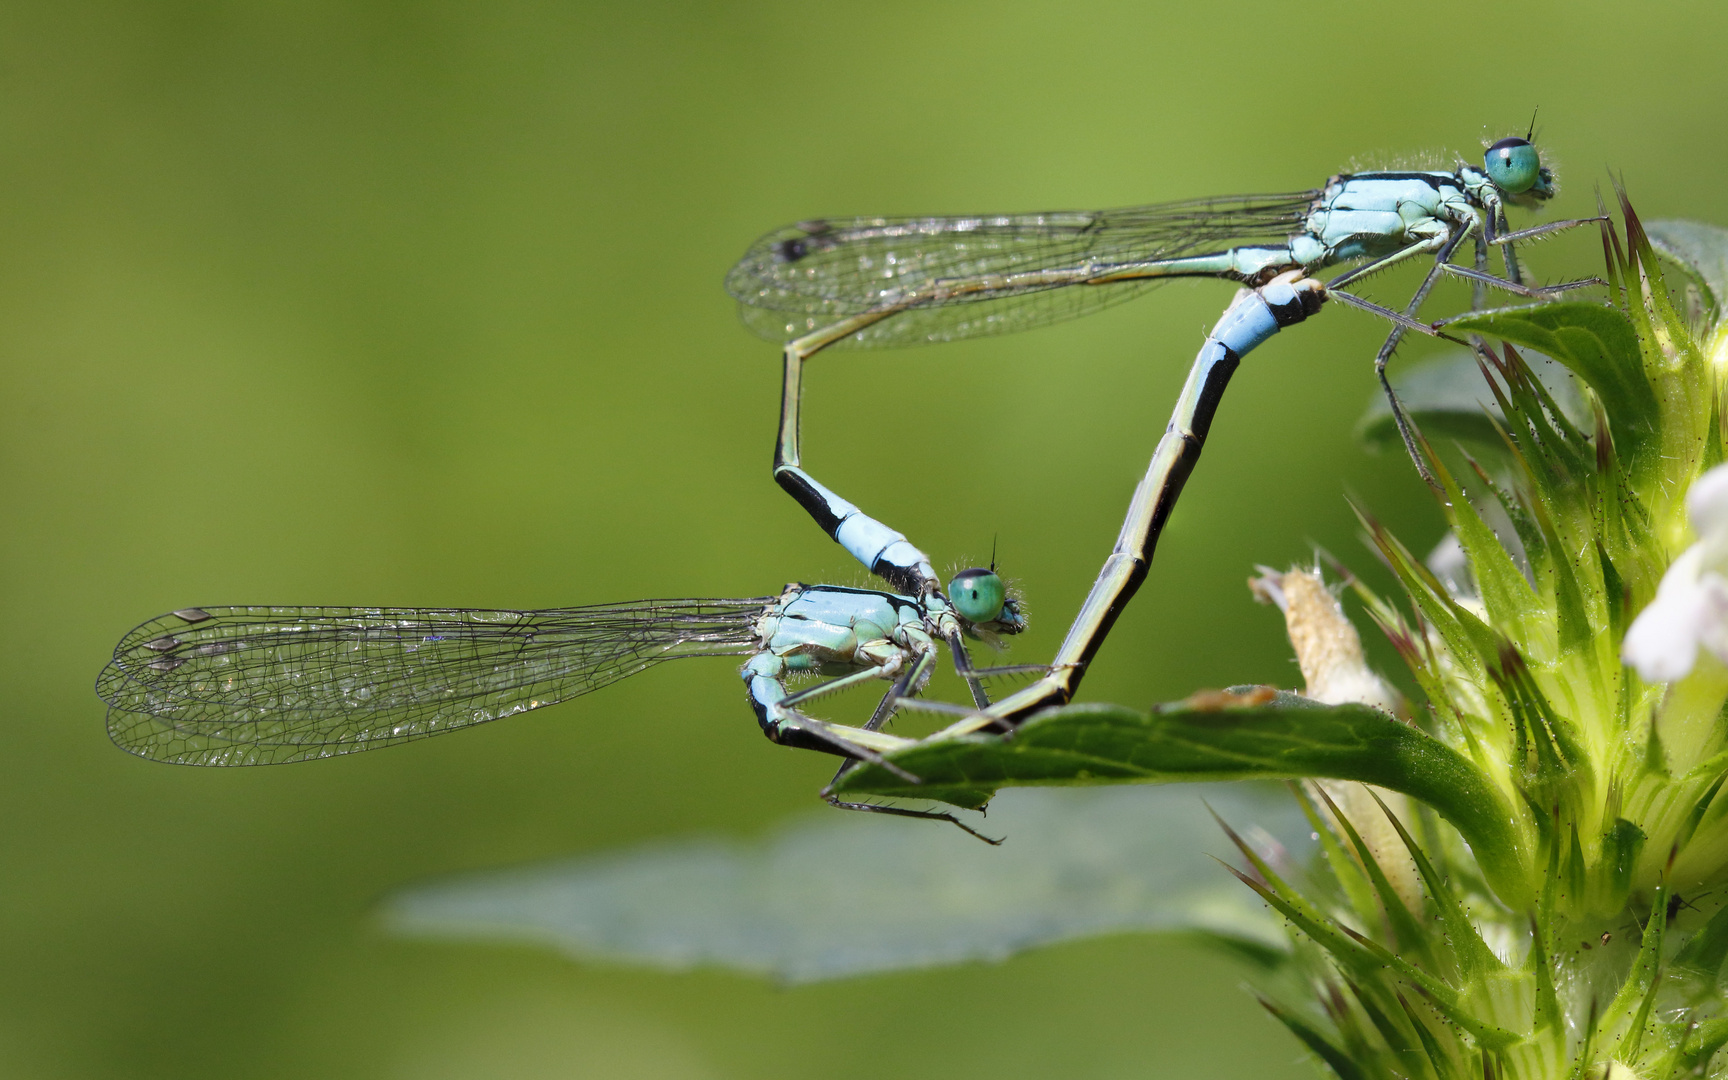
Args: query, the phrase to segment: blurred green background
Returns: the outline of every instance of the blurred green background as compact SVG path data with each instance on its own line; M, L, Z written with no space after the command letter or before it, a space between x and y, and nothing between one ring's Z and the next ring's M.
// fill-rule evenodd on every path
M788 580L859 582L863 576L769 480L778 357L740 328L719 279L760 231L812 215L1089 207L1315 185L1336 170L1426 149L1469 153L1541 110L1541 145L1567 185L1552 213L1585 214L1608 166L1622 171L1643 213L1728 222L1728 72L1722 4L1532 4L1019 2L738 3L7 4L0 8L0 597L0 1073L8 1077L1073 1077L1306 1075L1298 1048L1242 994L1226 960L1177 942L1121 938L1053 949L1004 964L787 990L716 972L681 978L575 963L536 951L399 943L380 937L368 915L377 896L418 877L703 832L749 838L814 803L832 763L765 743L725 662L674 664L573 704L387 753L277 769L195 770L148 764L110 747L90 684L117 636L147 616L194 603L297 603L543 606L656 596L766 594ZM1085 321L1003 340L821 358L810 377L805 461L817 475L906 531L948 570L999 555L1025 589L1036 626L1010 655L1030 661L1050 653L1109 545L1194 350L1230 289L1181 285ZM1352 491L1424 551L1442 526L1404 460L1361 455L1351 439L1382 325L1339 309L1265 347L1240 374L1150 580L1087 680L1086 697L1140 705L1222 683L1298 681L1275 619L1242 587L1252 563L1303 560L1316 542L1367 568L1343 494ZM1531 253L1538 275L1588 274L1600 262L1592 234L1574 234ZM1399 299L1409 275L1375 281L1372 296Z

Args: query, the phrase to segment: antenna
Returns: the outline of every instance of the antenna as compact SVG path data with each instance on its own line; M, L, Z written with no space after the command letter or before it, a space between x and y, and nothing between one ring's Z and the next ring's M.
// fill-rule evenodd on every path
M1532 119L1530 123L1526 138L1526 142L1533 142L1534 127L1539 106L1533 110Z
M991 572L994 573L996 569L997 557L997 543L999 538L999 534L993 534L992 553L990 568Z

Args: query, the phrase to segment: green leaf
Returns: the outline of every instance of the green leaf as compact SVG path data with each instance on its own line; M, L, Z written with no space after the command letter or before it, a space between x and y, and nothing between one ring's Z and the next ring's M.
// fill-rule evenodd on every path
M1424 1020L1411 1006L1403 994L1399 992L1397 999L1420 1042L1423 1050L1436 1075L1448 1080L1459 1075L1452 1058L1434 1037Z
M1365 924L1376 914L1374 893L1362 865L1348 854L1340 844L1332 826L1324 820L1310 797L1300 784L1292 783L1288 786L1301 807L1313 834L1318 840L1321 854L1350 906Z
M1057 942L1125 932L1199 932L1263 960L1288 952L1288 939L1259 901L1207 856L1232 852L1202 800L1241 822L1253 821L1297 854L1311 849L1308 826L1287 793L1268 784L1009 792L993 805L988 825L1008 842L994 849L945 825L834 811L792 823L753 844L686 837L590 856L467 875L410 887L387 900L382 914L389 930L401 936L507 944L538 943L584 959L608 959L675 971L711 965L797 983L1006 957L1013 953Z
M852 770L836 787L845 793L928 798L936 792L956 792L979 801L1001 787L1032 784L1075 784L1318 777L1360 781L1403 792L1430 805L1460 831L1481 860L1489 882L1509 905L1522 906L1529 898L1530 882L1522 839L1499 792L1475 765L1441 742L1366 705L1323 706L1294 695L1210 694L1144 712L1112 705L1073 705L1038 713L1010 736L980 735L926 740L893 755L889 759L924 782L914 785L875 765Z
M1724 963L1728 958L1728 905L1716 912L1706 924L1691 937L1674 958L1673 965L1676 974L1702 990L1715 986Z
M1457 539L1466 554L1483 603L1495 626L1506 629L1520 629L1533 615L1541 610L1542 602L1511 558L1510 554L1441 462L1436 459L1429 466L1445 492L1445 513Z
M1468 984L1504 973L1505 965L1491 950L1470 921L1460 898L1395 813L1375 794L1374 799L1400 837L1415 864L1431 899L1437 907L1458 968L1461 983Z
M1531 943L1526 962L1533 979L1533 1029L1535 1033L1549 1032L1557 1036L1558 1048L1563 1050L1565 1043L1565 1017L1559 1005L1552 963L1544 946L1542 929L1533 918L1531 924Z
M1653 246L1663 255L1680 264L1692 274L1709 294L1713 306L1719 314L1728 309L1728 230L1719 226L1684 220L1660 220L1648 223L1646 232Z
M1716 778L1712 784L1694 804L1690 812L1675 831L1673 846L1676 851L1683 850L1690 841L1718 793L1728 779L1728 771Z
M1592 897L1592 908L1597 911L1615 912L1624 905L1630 893L1632 878L1639 856L1647 839L1646 834L1635 824L1623 818L1616 818L1611 824L1606 826L1601 837L1599 861L1604 872L1595 875L1599 894Z
M1456 989L1373 940L1326 916L1301 894L1292 889L1220 818L1223 828L1259 876L1252 876L1230 866L1234 875L1332 956L1343 971L1364 979L1375 978L1388 970L1417 989L1451 1022L1463 1028L1485 1048L1504 1048L1519 1041L1516 1034L1474 1015L1463 1003ZM1341 1032L1350 1035L1343 1019L1338 1017Z
M1685 1075L1706 1076L1711 1058L1724 1044L1728 1044L1728 1018L1716 1018L1702 1023L1689 1035L1684 1044L1680 1065L1685 1071Z
M1333 957L1343 970L1356 972L1359 977L1372 977L1382 964L1373 950L1373 943L1324 913L1306 896L1289 886L1266 859L1251 846L1214 809L1214 816L1222 830L1254 870L1252 875L1226 863L1227 870Z
M1405 369L1393 385L1410 415L1430 442L1439 445L1446 440L1472 442L1499 453L1505 448L1489 417L1505 420L1485 381L1474 352L1462 349ZM1588 423L1590 412L1571 374L1562 366L1535 356L1527 358L1534 373L1568 419L1581 426ZM1373 450L1402 449L1402 442L1385 395L1376 393L1356 426L1357 439Z
M1371 540L1419 613L1442 638L1450 655L1449 659L1462 669L1462 677L1474 680L1485 679L1489 665L1497 659L1501 639L1493 630L1455 600L1435 575L1377 520L1352 504ZM1433 701L1446 701L1446 693L1429 695Z
M1369 879L1401 954L1411 955L1431 967L1434 959L1428 950L1428 935L1397 894L1380 864L1353 824L1324 790L1318 792L1354 849Z
M1662 944L1666 927L1666 899L1668 891L1665 883L1655 887L1650 917L1643 926L1643 940L1631 970L1604 1015L1603 1026L1611 1031L1629 1019L1628 1038L1620 1045L1619 1052L1626 1060L1635 1060L1639 1044L1645 1033L1647 1019L1653 1006L1661 965Z
M1407 1031L1387 1012L1381 1008L1376 999L1376 993L1351 980L1345 981L1361 1010L1366 1015L1380 1039L1398 1066L1396 1075L1422 1077L1428 1076L1428 1060L1420 1047L1411 1045L1413 1032ZM1388 1000L1396 1000L1395 994ZM1401 1012L1398 1019L1405 1018Z
M1658 406L1651 386L1645 377L1642 355L1633 325L1623 312L1607 306L1582 302L1562 302L1481 312L1448 324L1448 330L1492 336L1532 349L1565 365L1588 384L1608 407L1612 434L1621 455L1629 460L1638 458L1654 439L1658 424Z
M1282 1008L1266 997L1257 995L1261 1005L1274 1017L1287 1027L1299 1040L1326 1063L1341 1080L1366 1080L1366 1074L1343 1050L1332 1043L1319 1030L1291 1012Z

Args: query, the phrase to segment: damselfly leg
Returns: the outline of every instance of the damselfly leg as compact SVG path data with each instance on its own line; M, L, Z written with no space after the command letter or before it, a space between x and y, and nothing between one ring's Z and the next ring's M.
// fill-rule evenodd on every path
M1472 213L1454 219L1448 236L1434 238L1443 242L1422 241L1392 255L1336 276L1325 284L1330 297L1345 300L1342 284L1386 268L1407 257L1429 251L1436 251L1434 263L1404 310L1404 321L1396 321L1375 357L1374 370L1408 454L1419 475L1430 487L1440 491L1440 486L1428 467L1415 426L1390 382L1386 366L1429 294L1442 275L1448 273L1472 282L1472 309L1480 309L1487 287L1531 298L1544 298L1579 288L1605 284L1600 279L1588 278L1540 287L1525 286L1517 277L1519 270L1512 254L1514 241L1597 222L1600 218L1570 219L1495 238L1487 235L1488 226ZM1512 280L1496 277L1484 269L1489 244L1501 244ZM1470 236L1478 236L1476 269L1461 267L1451 261L1461 243ZM1424 330L1431 335L1437 331L1437 325Z
M1489 287L1535 298L1597 282L1593 279L1533 290L1524 284L1513 245L1588 221L1558 221L1515 233L1506 227L1506 203L1533 205L1554 195L1553 179L1528 137L1503 139L1487 149L1481 166L1462 163L1453 171L1383 171L1334 176L1320 189L1277 195L1234 196L1102 211L805 221L769 234L753 245L726 280L752 330L787 345L775 477L825 530L866 566L900 590L917 595L936 586L927 558L902 535L818 483L802 466L798 424L805 363L827 347L890 345L975 337L1039 326L1096 310L1175 277L1215 277L1256 286L1291 268L1310 274L1331 264L1358 264L1327 284L1334 299L1391 321L1393 332L1375 360L1383 388L1385 362L1406 331L1436 334L1435 326L1416 317L1438 273L1452 272L1471 281L1477 293ZM1428 278L1402 312L1370 301L1344 288L1358 278L1426 254L1437 258ZM1407 412L1392 399L1405 445L1423 476L1428 476ZM1451 254L1468 234L1479 241L1476 268L1451 267ZM1486 256L1494 246L1504 254L1507 278L1489 275Z

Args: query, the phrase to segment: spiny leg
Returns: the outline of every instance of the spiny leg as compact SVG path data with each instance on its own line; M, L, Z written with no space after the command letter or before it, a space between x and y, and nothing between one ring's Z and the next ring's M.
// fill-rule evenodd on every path
M989 696L981 684L981 677L972 666L969 654L960 631L956 628L950 631L946 639L957 674L966 681L975 705L980 710L987 708L990 704Z
M995 706L977 710L946 702L910 698L899 703L906 708L955 717L957 721L932 737L947 737L971 734L993 726L1007 736L1017 731L1016 721L1040 705L1062 704L1078 682L1084 664L1059 661L1046 665L1011 665L973 670L980 678L1016 674L1035 674L1045 677L1029 689L1036 700L1033 704L1025 704L1017 694L1011 712ZM1053 681L1067 686L1066 696L1050 691Z
M828 804L840 809L947 822L991 845L999 845L1003 840L985 836L948 812L916 809L842 799L834 794L833 788L846 774L858 766L862 758L850 758L841 764L820 795ZM890 718L899 706L915 701L912 695L921 674L933 663L933 654L925 653L901 675L884 695L864 729L875 732Z
M879 666L872 666L841 676L823 681L790 694L778 703L782 706L793 706L816 698L830 695L867 682L880 679L889 673L898 674L898 661L890 673ZM923 653L911 666L912 671L927 669L929 653Z
M1602 283L1599 279L1590 278L1548 286L1527 287L1521 280L1497 277L1486 271L1487 251L1491 244L1543 235L1599 220L1592 218L1550 223L1496 239L1477 231L1474 214L1455 220L1452 232L1441 245L1436 245L1433 238L1425 239L1339 275L1327 282L1329 294L1342 302L1381 315L1403 330L1414 330L1432 335L1432 326L1414 319L1419 302L1400 313L1342 291L1340 286L1388 268L1417 254L1437 250L1435 265L1441 270L1470 280L1476 285L1472 308L1481 308L1483 285L1523 296L1540 297L1567 290ZM1476 236L1476 269L1464 268L1450 261L1459 240L1459 231ZM1434 269L1419 296L1432 288Z
M1492 287L1520 295L1539 298L1582 287L1605 283L1593 278L1544 287L1530 287L1522 283L1515 260L1511 258L1511 243L1516 239L1550 233L1592 222L1598 219L1577 219L1551 223L1518 233L1492 234L1492 223L1497 213L1503 223L1503 208L1497 208L1482 224L1483 234L1477 242L1478 264L1485 262L1487 245L1500 244L1507 257L1510 280L1498 278L1482 269L1464 268L1450 262L1457 246L1468 235L1476 232L1478 219L1473 215L1454 221L1454 234L1437 254L1429 273L1405 310L1405 316L1413 318L1440 276L1447 273L1470 280L1475 287L1475 302L1479 305L1483 287ZM1396 324L1376 356L1375 372L1390 405L1395 423L1409 455L1422 479L1437 491L1442 490L1423 459L1414 425L1392 386L1386 371L1388 361L1402 338L1406 326ZM1444 322L1432 325L1431 332L1438 329Z
M1315 314L1328 294L1322 284L1293 271L1256 290L1239 292L1202 345L1146 472L1135 491L1118 538L1044 677L985 710L988 717L1017 722L1038 710L1070 701L1087 667L1149 571L1156 544L1186 481L1197 463L1225 389L1241 358L1283 328ZM975 718L964 718L946 733L958 734L984 726Z
M1508 245L1589 224L1594 224L1609 220L1605 214L1586 218L1562 219L1516 231L1501 234L1489 242L1499 245Z
M1516 231L1510 231L1503 204L1497 208L1497 213L1489 216L1487 242L1502 249L1508 277L1513 284L1522 285L1521 269L1514 253L1514 245L1521 241L1540 237L1582 225L1606 220L1605 216L1591 218L1565 219L1547 223ZM1496 215L1499 223L1499 233L1495 232L1493 226Z
M798 704L880 676L881 668L874 666L789 694L785 692L784 681L786 670L780 658L768 653L760 653L746 664L743 672L753 705L765 734L776 743L826 750L844 757L856 757L881 766L911 783L919 783L918 778L884 759L881 754L910 746L911 742L871 730L834 724L807 715L795 709Z
M1461 238L1460 229L1455 227L1448 233L1429 236L1387 255L1335 276L1324 284L1328 296L1348 305L1380 316L1392 322L1398 335L1409 330L1431 335L1435 332L1431 327L1414 319L1416 305L1401 313L1342 290L1343 285L1386 269L1419 255L1439 251L1442 260L1448 257ZM1432 286L1434 271L1420 293L1423 297Z
M1341 291L1341 286L1389 268L1419 254L1436 251L1436 266L1473 281L1520 295L1537 296L1598 283L1594 278L1548 286L1531 287L1523 284L1521 278L1511 280L1492 275L1486 268L1489 246L1543 235L1600 220L1596 218L1578 219L1549 223L1516 233L1494 237L1485 225L1478 231L1478 220L1473 214L1454 219L1450 233L1426 238L1338 275L1326 283L1330 294L1344 302L1379 314L1405 329L1428 333L1427 325L1414 319L1415 308L1409 307L1401 314ZM1462 231L1475 236L1476 267L1473 271L1450 262ZM1479 289L1474 307L1481 306Z
M997 677L1011 675L1048 672L1050 665L1032 664L1021 664L1017 665L1003 665L972 669L973 674L981 678Z
M1007 721L991 716L987 697L972 707L946 702L919 698L916 693L937 661L934 648L918 653L915 663L902 673L878 705L864 730L875 731L899 708L979 720L981 726L995 725L1006 731L1012 727ZM988 673L996 673L998 669L979 670L971 668L968 661L963 668L956 665L961 675L970 679L977 679ZM956 629L946 638L952 650L964 650L964 645ZM1046 673L1051 668L1041 665L1025 665L1020 667L999 670L1025 670ZM856 681L864 672L844 678ZM834 684L830 683L817 689L825 692ZM846 770L843 766L836 778Z
M957 734L962 726L968 731L980 730L986 727L994 727L1005 733L1011 731L1013 726L1008 719L993 714L987 710L981 710L947 702L914 698L900 700L899 706L906 709L959 718L963 722L944 730L943 734ZM1039 667L1039 671L1047 671L1047 668Z
M915 684L926 667L922 656L918 662L908 667L895 681L886 692L871 716L864 726L865 730L878 731L891 719L899 703L916 693Z
M1479 231L1474 239L1475 259L1474 268L1481 277L1473 280L1471 310L1476 311L1483 307L1486 299L1486 288L1483 278L1490 276L1488 269L1489 257L1489 248L1486 233Z
M897 706L896 688L891 688L884 695L870 719L864 726L865 730L876 731L891 717ZM831 779L823 790L827 793L844 776L858 765L860 758L846 758L840 765Z
M1606 220L1603 216L1589 218L1565 219L1544 223L1521 230L1511 231L1505 213L1505 207L1502 202L1492 209L1484 222L1485 239L1487 244L1501 248L1507 272L1507 278L1514 284L1523 285L1521 270L1515 255L1514 245L1519 242L1540 237L1579 226ZM1479 269L1487 269L1479 264Z
M826 721L816 721L843 732L873 733L893 715L892 703L915 693L935 666L935 649L927 648L915 654L911 664L900 667L900 660L893 660L892 664L876 665L802 689L779 700L778 707L789 708L866 683L894 674L895 683L864 727L848 727L843 724L830 724ZM890 648L896 648L888 643L879 643Z
M1510 244L1498 244L1500 235L1511 233L1505 215L1505 207L1503 202L1496 202L1488 211L1482 223L1485 238L1490 247L1499 245L1506 268L1508 279L1517 284L1523 284L1514 249Z
M1542 237L1580 226L1607 220L1605 215L1549 222L1514 232L1496 232L1494 225L1496 217L1504 224L1504 211L1501 207L1497 213L1489 215L1476 242L1477 256L1474 271L1448 262L1447 271L1473 281L1473 311L1483 307L1484 285L1519 295L1537 298L1570 289L1605 283L1594 277L1548 286L1529 287L1523 284L1520 269L1515 259L1508 263L1508 278L1500 278L1487 270L1488 248L1498 245L1508 256L1512 251L1512 245L1520 241Z
M1445 272L1472 282L1479 298L1483 289L1490 287L1524 297L1541 299L1579 288L1595 286L1605 286L1606 282L1594 277L1580 279L1544 286L1530 286L1514 283L1485 272L1451 263L1442 263L1440 268ZM1481 306L1479 301L1474 305L1478 310Z
M950 823L968 834L993 846L998 846L1003 842L1003 838L992 838L978 831L948 812L907 808L883 804L846 801L828 791L822 796L829 805L846 810L943 821Z
M1008 722L985 716L979 711L989 705L987 700L979 704L977 711L943 702L922 701L915 697L916 687L934 662L933 653L925 652L904 671L884 695L863 729L875 732L901 707L944 714L982 719L981 727L996 724L1011 731ZM822 793L824 799L835 807L848 810L945 821L988 843L998 844L1002 841L981 834L950 813L844 800L834 795L833 789L844 776L858 766L860 759L852 758L842 763ZM964 650L957 631L948 638L951 650ZM1026 665L1002 670L1046 671L1046 667ZM983 675L967 663L961 674Z
M1422 479L1437 491L1442 489L1423 459L1414 425L1392 386L1386 372L1387 362L1401 340L1405 330L1404 325L1395 325L1377 354L1375 361L1375 372L1389 403L1397 429L1410 457ZM1460 243L1477 229L1477 217L1470 215L1453 222L1452 233L1436 253L1435 261L1405 310L1405 316L1413 318L1441 276Z
M1328 289L1328 296L1344 304L1383 318L1395 324L1400 331L1411 330L1430 336L1435 336L1434 328L1429 324L1418 322L1394 310L1367 300L1348 292Z
M928 670L931 655L927 653L920 656L914 664L908 665L884 694L863 729L870 732L879 731L893 715L902 701L910 697L915 692L914 687L923 673ZM849 758L840 765L824 791L824 797L843 776L857 766L860 759Z
M848 734L867 733L860 729L831 724L792 710L782 710L776 721L826 744L845 757L856 758L880 767L908 783L917 784L922 782L919 777L885 759L880 753L863 745Z

